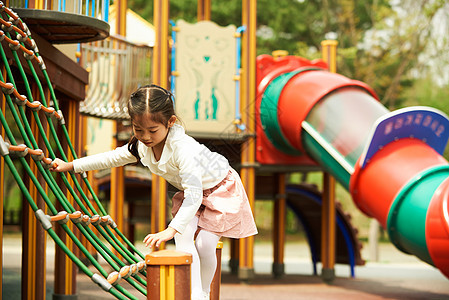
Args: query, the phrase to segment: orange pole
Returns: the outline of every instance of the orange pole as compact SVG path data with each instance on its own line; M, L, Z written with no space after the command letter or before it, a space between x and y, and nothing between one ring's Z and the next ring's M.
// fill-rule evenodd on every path
M168 89L168 84L169 68L168 64L169 58L169 34L168 30L169 20L169 1L163 0L153 0L154 9L153 18L156 31L155 34L155 44L153 50L153 59L152 82ZM153 174L152 179L151 208L151 232L155 233L164 230L166 227L166 219L167 185L165 179Z
M284 263L285 237L285 227L286 205L286 175L282 173L283 174L276 174L275 176L276 180L277 192L275 200L274 208L273 227L273 262L272 271L275 277L281 277L284 273L285 268Z
M116 223L118 228L122 233L124 230L124 219L123 212L125 204L125 172L124 167L111 168L110 183L110 214L112 218ZM126 37L126 24L127 0L118 0L116 10L116 32L121 36ZM118 133L119 121L116 121L114 125L114 130L116 134L113 143L113 148L115 148L123 145L123 143L117 139ZM115 255L120 255L114 250Z
M127 2L126 0L117 0L116 13L116 32L121 36L126 37L126 29L127 25L126 22Z
M322 272L321 274L322 278L325 282L329 282L335 279L335 264L336 242L336 237L335 239L336 231L335 192L335 178L328 173L324 171L323 176L322 222L321 247Z
M254 212L255 192L255 132L255 110L256 88L256 16L257 0L242 0L242 25L247 27L242 39L242 61L241 92L241 102L242 122L246 125L249 136L246 141L242 144L241 151L241 178L248 195L250 206ZM239 272L238 277L242 280L248 280L254 278L254 259L253 255L254 241L254 236L240 239L239 260Z
M322 269L322 279L326 282L332 282L335 278L336 232L336 220L335 197L335 189L336 183L335 178L325 172L323 173L322 216L321 249ZM326 40L321 43L322 47L322 55L323 59L328 65L329 71L335 73L336 71L336 49L338 42L334 40Z
M207 20L211 20L211 0L198 0L197 19L199 21Z

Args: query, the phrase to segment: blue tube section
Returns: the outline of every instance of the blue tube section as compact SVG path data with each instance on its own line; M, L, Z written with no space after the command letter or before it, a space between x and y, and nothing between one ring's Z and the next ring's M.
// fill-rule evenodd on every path
M355 259L354 246L351 240L349 232L345 226L343 221L337 213L336 219L338 228L340 229L343 235L347 250L348 250L348 255L350 263L350 267L351 277L355 277ZM322 201L320 197L313 193L308 191L303 190L299 188L287 187L285 192L295 193L309 198L313 200L317 203L321 205ZM309 238L309 243L312 252L312 246ZM312 259L314 257L312 253ZM307 229L305 233L307 234Z

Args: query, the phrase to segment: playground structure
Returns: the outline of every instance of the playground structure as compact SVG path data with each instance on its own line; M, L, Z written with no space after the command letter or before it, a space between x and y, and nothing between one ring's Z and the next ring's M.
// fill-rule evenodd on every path
M274 254L273 272L277 276L283 275L284 215L287 202L305 224L314 263L321 260L323 280L333 280L335 263L362 264L355 232L336 206L333 196L334 178L350 191L363 212L378 219L388 231L393 242L400 250L410 253L435 266L448 276L447 254L448 230L446 183L447 162L440 156L447 142L447 118L435 110L419 108L390 113L380 105L373 90L362 83L327 71L335 62L335 42L323 43L324 61L311 62L302 58L261 56L255 59L255 1L243 1L243 21L241 73L238 79L241 89L240 105L242 114L235 124L235 134L228 134L225 139L230 156L238 165L252 205L258 196L275 197ZM14 66L19 72L8 70L7 58L3 60L6 76L1 79L6 102L27 146L18 146L6 120L1 121L10 145L2 144L2 155L7 166L14 170L8 154L31 153L38 164L19 159L37 190L27 188L18 174L13 173L31 207L50 235L56 240L61 252L59 259L66 260L65 254L94 281L118 298L133 296L111 279L113 287L84 267L72 244L54 234L45 214L57 221L87 258L105 278L110 277L96 261L93 253L97 252L111 258L110 265L138 290L145 286L142 256L122 233L124 226L121 208L124 202L124 169L115 170L111 177L110 217L99 201L87 175L78 178L73 174L56 181L44 166L51 161L44 157L62 156L68 151L67 159L75 158L81 151L83 128L76 128L79 120L79 103L70 100L89 98L102 99L105 105L101 117L122 119L123 98L140 83L136 80L120 91L103 87L109 80L97 76L105 82L97 85L103 90L89 91L86 98L81 87L87 84L87 74L79 67L79 89L70 89L51 74L52 66L45 68L39 52L34 50L35 56L23 49L33 44L31 38L3 56L16 60ZM166 1L154 1L155 9L156 44L153 50L153 82L168 87L168 7ZM14 98L26 102L17 91L27 80L23 77L17 85L10 79L22 74L20 65L27 65L32 75L36 61L43 74L44 83L27 90L28 106L35 107L32 113L37 125L28 124L25 106L18 104L19 116L14 114ZM231 262L242 280L250 279L254 274L252 248L255 239L251 238L231 241ZM151 232L162 230L166 227L166 183L153 174L151 204ZM326 170L323 193L312 191L306 186L286 186L285 173L318 169ZM57 294L74 294L74 267L61 267ZM62 208L68 213L59 213L41 187L41 181L28 166L38 169L47 182L49 188L61 201ZM306 199L323 201L315 210L321 210L320 229L306 216L311 207L305 208ZM199 19L210 19L210 5L208 1L199 1ZM58 136L64 135L64 143L58 146L58 155L52 152L47 130L53 135L53 142L58 144ZM40 109L47 112L47 124L41 123L33 96L41 102ZM60 109L53 86L69 95ZM114 247L112 251L95 237L94 227ZM31 245L25 250L29 259L37 261ZM6 32L2 43L18 45ZM416 221L416 227L410 228L405 219L411 215ZM17 54L24 50L31 59L24 62ZM198 136L216 146L223 142L223 137L218 141ZM42 279L36 273L27 279L28 283ZM54 129L52 117L57 117L61 129ZM71 232L74 226L83 234L80 239ZM374 199L372 190L384 191ZM129 262L129 269L123 262L116 253ZM389 188L385 189L384 179L389 180ZM38 40L39 49L47 43ZM36 222L32 214L28 222ZM50 212L43 212L42 207L47 207ZM31 225L35 231L41 230L35 225ZM20 21L13 26L20 29ZM65 185L69 193L59 187ZM97 58L99 64L108 65ZM63 223L69 219L75 223ZM135 263L134 272L129 271ZM78 184L81 179L85 186ZM36 149L46 149L45 153ZM31 289L25 292L36 293Z

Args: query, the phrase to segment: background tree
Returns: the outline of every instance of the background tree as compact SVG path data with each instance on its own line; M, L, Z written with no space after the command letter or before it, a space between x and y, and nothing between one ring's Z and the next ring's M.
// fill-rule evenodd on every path
M448 46L449 26L449 5L443 0L305 0L258 0L257 5L258 12L257 47L258 54L270 54L273 50L282 49L294 55L298 55L311 59L320 57L320 44L323 39L334 38L339 41L338 71L344 75L367 83L377 92L383 103L391 110L412 103L422 105L441 94L435 93L419 98L413 97L414 101L407 100L417 86L423 84L422 78L429 78L426 82L432 86L432 91L447 88L449 77L446 66L449 62ZM241 0L212 0L212 20L222 26L233 24L237 26L241 25ZM189 22L196 22L197 0L170 0L170 12L172 20L183 19ZM152 23L153 5L146 0L129 0L128 6ZM449 112L443 105L444 111Z

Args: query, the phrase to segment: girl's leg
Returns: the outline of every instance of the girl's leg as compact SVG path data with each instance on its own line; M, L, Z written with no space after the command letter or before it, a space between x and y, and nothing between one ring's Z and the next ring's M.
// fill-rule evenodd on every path
M216 269L217 265L216 252L216 247L219 240L220 236L204 230L201 230L197 236L195 244L199 256L201 267L201 273L202 287L205 294L209 295L211 282L212 282Z
M182 235L178 233L174 236L175 240L176 250L186 252L192 254L191 275L191 288L192 293L191 298L194 299L201 299L202 291L201 279L200 270L200 262L197 250L194 243L194 235L197 229L198 217L195 216L191 222L187 226L183 234Z

